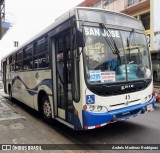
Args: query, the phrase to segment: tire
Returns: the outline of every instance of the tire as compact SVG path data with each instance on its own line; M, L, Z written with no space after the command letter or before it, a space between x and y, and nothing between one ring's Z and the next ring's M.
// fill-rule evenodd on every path
M42 99L42 105L41 110L43 117L43 118L47 123L51 123L52 119L52 112L51 105L49 99L47 95L44 95Z

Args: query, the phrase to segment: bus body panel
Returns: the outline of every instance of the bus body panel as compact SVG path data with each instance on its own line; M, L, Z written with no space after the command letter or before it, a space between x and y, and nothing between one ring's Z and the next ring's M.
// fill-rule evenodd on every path
M13 98L17 99L17 100L21 101L32 108L38 110L38 95L40 91L42 91L46 92L47 95L52 96L52 85L51 74L51 70L47 69L49 70L41 70L25 72L12 73L11 76L12 79L10 79L9 84L13 85L12 86L12 94ZM50 102L53 103L52 100L52 98L50 98Z
M118 109L131 106L144 103L150 100L152 98L153 84L150 84L147 88L141 91L131 93L121 94L123 95L110 96L106 96L104 97L96 95L90 91L89 90L88 88L86 91L86 95L84 96L93 95L94 95L95 99L95 101L94 105L98 105L102 106L107 107L107 110L110 111L117 109ZM145 102L145 98L148 96L150 96L150 99L148 97L146 101ZM87 104L87 100L85 104L84 102L84 105ZM128 102L128 104L125 103ZM126 99L127 98L129 99Z
M143 104L135 105L129 107L118 109L112 111L101 113L93 113L83 110L83 128L87 130L88 129L92 129L101 127L106 125L112 123L125 120L130 118L135 117L140 114L147 113L145 112L150 112L154 110L154 99L152 96L152 99L148 101L149 102Z

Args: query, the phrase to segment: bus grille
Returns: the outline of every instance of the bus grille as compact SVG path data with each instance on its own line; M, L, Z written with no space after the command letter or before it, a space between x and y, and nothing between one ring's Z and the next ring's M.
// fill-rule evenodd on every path
M131 111L122 113L115 115L117 119L118 118L123 118L128 116L135 115L138 113L140 113L138 112L142 109L138 109Z
M124 94L131 93L143 90L149 86L151 82L150 78L149 80L142 81L131 83L133 82L125 83L127 84L121 83L120 83L116 85L92 85L94 86L88 85L88 87L93 93L94 93L101 96L108 96L119 95ZM128 88L123 90L121 88L122 86L126 86L127 85L132 85L132 88Z

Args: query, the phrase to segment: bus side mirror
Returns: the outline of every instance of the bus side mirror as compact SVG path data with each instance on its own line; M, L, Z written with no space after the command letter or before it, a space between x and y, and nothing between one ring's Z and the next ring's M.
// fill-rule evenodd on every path
M77 47L84 47L84 38L83 29L77 29L76 32L76 43Z

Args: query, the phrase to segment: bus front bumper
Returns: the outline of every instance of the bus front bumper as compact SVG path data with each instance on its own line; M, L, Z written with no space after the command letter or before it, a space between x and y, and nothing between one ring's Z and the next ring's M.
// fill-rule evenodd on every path
M142 104L140 104L124 108L111 111L103 113L95 113L84 110L82 111L83 117L83 128L86 129L92 129L101 127L111 123L114 122L125 120L147 112L150 112L154 110L154 98L152 98L149 102Z

